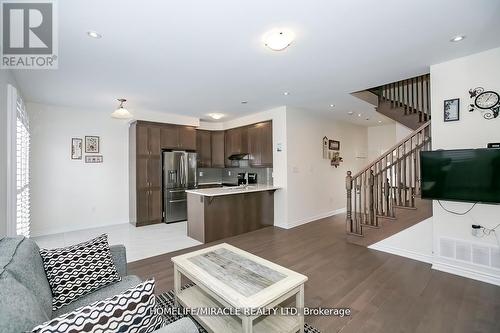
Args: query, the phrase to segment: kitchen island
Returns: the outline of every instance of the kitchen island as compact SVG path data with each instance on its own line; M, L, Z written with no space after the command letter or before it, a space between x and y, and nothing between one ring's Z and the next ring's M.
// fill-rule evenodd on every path
M246 186L223 187L203 189L187 190L187 201L188 215L187 228L188 236L201 242L206 243L256 230L274 224L274 191L278 190L278 187L267 185L250 185Z

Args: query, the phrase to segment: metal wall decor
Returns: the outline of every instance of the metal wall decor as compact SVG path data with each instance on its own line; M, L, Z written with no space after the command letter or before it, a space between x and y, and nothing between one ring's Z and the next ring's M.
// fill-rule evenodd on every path
M496 92L491 90L487 91L482 87L478 87L469 90L469 94L471 99L473 99L469 106L469 112L472 112L479 108L484 118L488 120L494 119L498 117L500 112L500 95Z

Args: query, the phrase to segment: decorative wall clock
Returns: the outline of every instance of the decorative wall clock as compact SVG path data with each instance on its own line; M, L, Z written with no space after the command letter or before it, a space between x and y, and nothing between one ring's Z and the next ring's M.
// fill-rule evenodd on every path
M482 113L484 118L490 120L498 117L500 112L500 96L498 92L492 91L485 91L485 89L481 87L476 87L478 88L470 89L469 92L470 98L474 100L469 106L469 112L473 112L474 110L479 109Z

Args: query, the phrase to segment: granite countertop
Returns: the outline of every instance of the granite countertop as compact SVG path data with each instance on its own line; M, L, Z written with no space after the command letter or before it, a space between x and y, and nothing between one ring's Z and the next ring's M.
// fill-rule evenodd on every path
M241 186L212 188L204 189L200 189L186 190L186 193L194 194L198 195L211 197L245 193L264 191L272 191L281 188L276 186L270 185L265 185L257 184L255 185Z

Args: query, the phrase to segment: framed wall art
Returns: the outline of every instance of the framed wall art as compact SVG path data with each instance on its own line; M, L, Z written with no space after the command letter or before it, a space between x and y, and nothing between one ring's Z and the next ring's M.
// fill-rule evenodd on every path
M457 99L444 100L444 120L445 122L458 121L459 119L459 99L457 98Z
M71 159L76 160L81 160L83 151L82 149L83 141L81 138L72 138L71 145Z
M333 140L329 140L329 149L332 150L339 151L340 149L340 141Z
M99 148L100 142L100 140L98 136L85 136L85 153L99 153L100 151L100 146Z
M86 155L85 158L85 163L103 163L103 156L101 155Z

